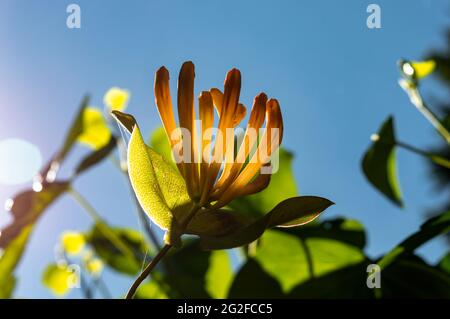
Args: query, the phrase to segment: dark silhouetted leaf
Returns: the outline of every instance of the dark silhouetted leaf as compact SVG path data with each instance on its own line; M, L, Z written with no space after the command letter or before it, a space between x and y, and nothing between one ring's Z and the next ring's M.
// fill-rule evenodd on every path
M402 258L397 260L392 265L381 272L381 289L383 298L431 298L433 299L440 298L450 299L450 276L446 273L419 260Z
M366 152L362 161L362 168L365 175L371 184L396 204L402 206L402 197L397 177L396 150L396 141L394 127L394 121L392 117L389 117L383 124L376 137L376 139L371 146Z
M106 145L99 149L94 151L89 154L84 158L82 160L77 166L75 170L75 174L77 175L87 170L93 166L97 164L107 157L116 146L116 138L112 136L111 137L109 141Z
M204 249L227 249L242 246L250 243L259 238L266 229L278 226L285 227L301 225L305 224L315 219L323 211L333 204L332 202L327 199L313 196L303 196L288 199L280 203L267 214L248 225L236 231L225 236L201 236L201 244Z
M241 268L236 275L229 292L228 298L283 298L283 294L280 286L276 279L275 279L265 272L258 262L250 258Z
M368 288L366 284L367 272L366 273L368 262L363 262L345 267L319 277L311 279L298 285L288 294L287 298L292 298L337 299L353 299L357 298L370 299L374 297L373 290Z

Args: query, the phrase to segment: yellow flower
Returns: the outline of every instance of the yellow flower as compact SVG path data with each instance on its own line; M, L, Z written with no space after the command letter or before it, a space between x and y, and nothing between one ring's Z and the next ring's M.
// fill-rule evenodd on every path
M241 84L241 74L236 68L229 71L225 80L223 93L217 88L202 92L198 98L200 127L200 144L196 134L196 120L194 101L194 66L192 62L187 62L182 65L178 80L177 102L179 121L179 126L175 122L169 85L169 73L165 67L160 68L156 74L154 87L156 104L167 135L173 150L175 158L179 159L178 167L186 182L190 197L201 206L206 206L212 203L215 208L223 207L236 197L259 192L267 186L270 178L270 174L259 174L261 167L269 162L271 154L278 148L281 141L283 130L283 120L277 99L268 99L265 94L261 93L255 97L249 120L243 140L235 156L234 152L235 146L234 129L246 115L246 107L239 103ZM208 132L214 125L214 107L218 114L217 134L222 138L216 138L214 145L211 145L212 137ZM264 133L256 139L253 133L258 132L266 122ZM190 134L187 138L180 128L184 129ZM256 152L251 153L256 146ZM187 144L185 138L190 139Z
M83 111L82 118L82 123L83 129L82 133L78 136L77 141L95 150L97 150L108 144L111 138L111 134L110 130L107 125L103 116L102 112L96 108L92 107L88 107Z
M100 275L103 270L104 266L104 264L102 260L98 258L92 258L84 261L84 265L86 269L91 275L96 276Z
M108 107L110 111L115 110L122 111L126 109L128 103L130 92L127 90L116 87L111 87L106 93L103 100L106 107L107 106Z
M79 281L78 273L66 265L60 265L52 264L48 265L44 272L42 279L43 284L48 288L57 296L61 297L68 293L71 288L76 287Z
M61 243L65 252L72 255L76 255L80 253L84 247L86 243L85 237L82 233L70 231L67 231L62 234L61 239Z

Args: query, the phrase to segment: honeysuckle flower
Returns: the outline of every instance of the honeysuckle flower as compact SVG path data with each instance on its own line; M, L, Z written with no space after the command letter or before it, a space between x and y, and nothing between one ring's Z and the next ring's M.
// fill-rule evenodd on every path
M176 162L177 168L145 144L134 116L117 111L112 112L117 121L131 136L128 143L127 159L129 178L137 198L143 209L156 224L165 231L165 245L131 286L125 298L132 298L141 283L172 246L180 247L182 234L191 234L199 236L201 246L205 249L226 249L248 244L259 238L266 229L274 227L291 227L305 224L315 219L319 214L333 203L325 198L311 196L295 197L284 200L263 216L255 219L247 217L241 212L223 208L235 198L264 190L271 177L262 170L269 162L273 153L279 148L283 132L283 123L279 102L275 99L268 99L265 93L261 93L255 97L242 142L236 146L234 129L246 115L246 107L239 102L241 83L241 73L235 68L227 73L223 92L216 88L201 92L198 98L199 124L197 124L194 97L194 64L186 61L181 68L178 79L177 104L179 123L175 120L169 84L169 73L164 66L156 72L154 88L156 104ZM214 126L215 108L219 119L216 127Z
M270 180L270 174L263 170L270 162L272 154L279 148L283 132L283 122L279 102L275 99L268 99L265 93L258 94L254 99L242 141L238 146L235 140L235 129L246 115L246 107L239 102L241 83L241 74L236 68L229 71L225 79L223 92L216 88L201 92L198 98L199 123L196 119L194 96L194 64L186 61L181 68L178 79L177 104L179 124L175 119L169 84L169 72L162 66L156 73L154 86L155 102L172 149L177 168L145 144L136 121L131 115L113 110L114 117L131 135L128 145L128 172L133 189L142 208L159 227L166 231L165 241L168 245L180 246L180 236L186 233L200 236L203 247L209 249L228 248L240 246L255 240L268 228L279 226L286 227L302 225L314 219L333 202L326 199L312 196L295 197L283 201L262 217L256 220L247 218L241 213L223 208L234 199L261 191L267 186ZM213 125L216 112L218 118L217 125Z
M214 202L213 207L219 208L224 206L237 197L259 192L268 185L270 174L258 174L261 167L267 163L280 144L283 131L283 122L279 104L276 99L267 99L266 94L262 93L255 97L246 131L242 142L235 157L235 144L233 128L237 126L245 116L246 112L245 106L239 102L241 83L241 74L236 68L229 71L225 80L223 93L217 88L201 92L198 98L201 143L199 143L195 134L196 130L194 94L194 66L192 62L185 62L181 69L178 81L178 107L179 127L176 123L173 110L169 85L169 73L165 67L160 68L156 73L154 90L156 104L167 135L176 157L181 154L181 160L178 167L186 182L189 194L193 200L204 206ZM214 107L219 118L215 143L210 151L211 135L207 132L214 126ZM258 142L252 131L258 133L263 126L266 121L266 127L254 154L250 152ZM179 133L179 128L185 128L188 136ZM183 139L191 139L186 143Z

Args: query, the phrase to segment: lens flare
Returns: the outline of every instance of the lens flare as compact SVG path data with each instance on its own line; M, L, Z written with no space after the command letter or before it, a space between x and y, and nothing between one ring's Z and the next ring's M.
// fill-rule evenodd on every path
M42 158L40 150L34 145L27 141L20 139L13 138L0 141L0 184L11 185L15 185L29 182L38 171L42 164Z

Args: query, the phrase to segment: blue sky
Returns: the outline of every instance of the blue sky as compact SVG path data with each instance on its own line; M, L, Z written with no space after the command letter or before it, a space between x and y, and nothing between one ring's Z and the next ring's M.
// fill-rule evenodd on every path
M329 198L338 203L326 213L326 217L341 215L359 219L368 230L368 252L373 257L387 251L419 226L427 209L434 207L443 199L427 178L427 170L422 159L404 151L398 153L400 179L406 204L403 210L394 207L368 184L361 173L359 160L369 143L369 138L389 114L395 115L399 138L420 147L434 145L439 138L428 123L410 104L404 92L399 88L396 61L401 57L420 59L429 49L443 47L445 27L450 25L449 1L375 1L381 8L382 28L377 30L366 28L367 6L374 1L220 1L216 0L162 1L105 1L101 0L43 1L3 0L0 4L0 106L2 113L0 138L22 138L38 146L45 158L49 157L59 146L83 94L90 92L93 97L93 104L101 107L103 94L111 86L125 87L132 92L129 111L137 117L146 135L159 124L152 91L154 72L163 64L170 70L174 89L176 76L182 61L191 60L196 64L196 92L213 87L221 87L227 70L237 66L243 75L241 100L248 106L255 95L262 91L280 100L285 122L284 146L295 153L294 169L301 194L313 194ZM54 205L40 221L18 272L19 281L17 295L28 297L52 297L40 283L40 272L53 258L53 248L61 232L66 229L87 230L91 222L70 197L65 196ZM80 177L75 186L111 224L138 226L123 178L107 160L96 169ZM68 29L66 8L72 2L81 6L81 29ZM438 239L420 249L420 253L431 261L438 260L445 246ZM431 78L423 87L427 98L445 96L439 84ZM115 295L122 293L132 280L107 273L107 278L115 282L113 289ZM0 185L0 203L25 186ZM69 169L86 150L79 146L71 155L66 165ZM0 212L0 226L8 221L7 213ZM74 291L70 297L78 297L80 292Z

